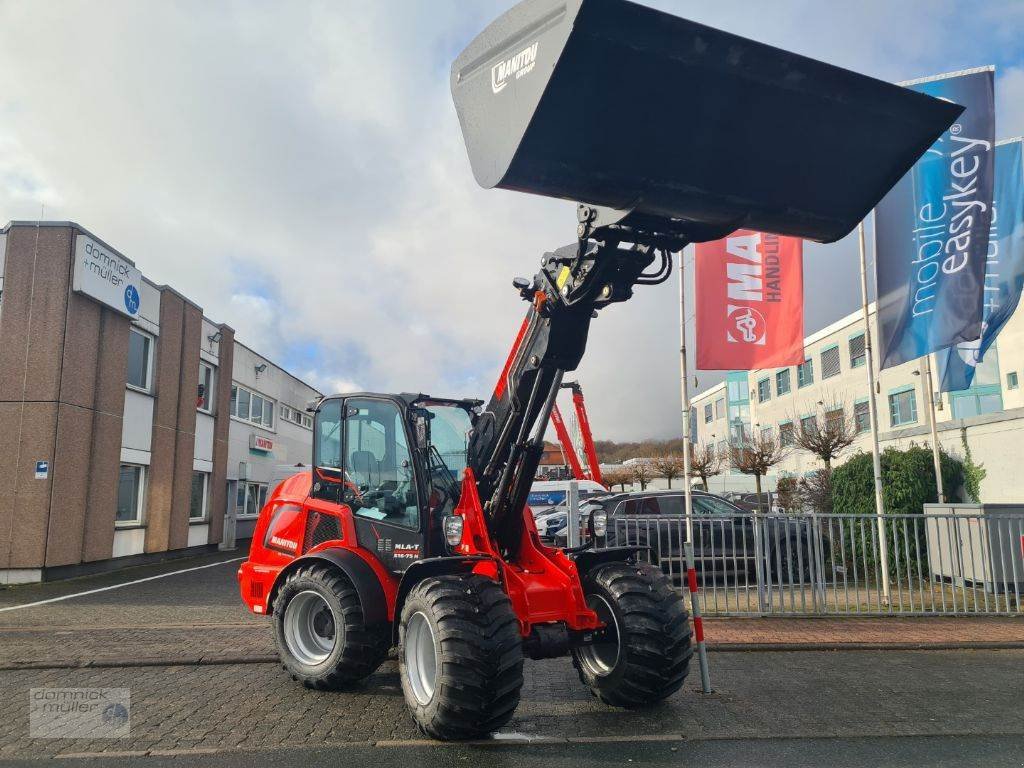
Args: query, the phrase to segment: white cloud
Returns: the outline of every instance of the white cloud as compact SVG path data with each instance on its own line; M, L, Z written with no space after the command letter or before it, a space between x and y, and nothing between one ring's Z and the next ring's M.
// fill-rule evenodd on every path
M1024 60L1022 66L1008 69L998 74L996 89L997 100L996 111L996 121L997 139L1010 138L1024 135Z
M472 178L448 90L447 65L471 37L510 2L412 2L206 3L43 3L9 0L0 6L0 25L10 31L0 52L0 210L8 219L35 218L43 201L49 217L77 220L134 259L151 279L169 283L201 304L212 318L234 325L241 340L277 361L288 362L321 390L373 389L478 396L488 394L525 308L509 284L513 275L532 275L543 252L574 237L573 205L508 192L479 190ZM1002 50L1019 44L1023 22L1006 3L987 3L985 24L967 7L948 0L845 4L790 0L762 7L736 0L701 3L663 1L659 5L697 20L894 80L988 62L989 29L997 28ZM597 436L621 438L679 434L676 286L638 291L635 301L608 309L594 324L590 354L579 372ZM808 254L809 330L834 318L855 281L854 250L846 243ZM1000 134L1024 132L1020 97L1001 102ZM1019 92L1020 71L1000 78L999 87Z

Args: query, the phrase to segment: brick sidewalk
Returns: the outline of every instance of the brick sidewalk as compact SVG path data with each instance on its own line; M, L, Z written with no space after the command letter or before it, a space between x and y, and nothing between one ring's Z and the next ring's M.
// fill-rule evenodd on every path
M98 666L182 664L220 664L231 661L266 662L276 657L270 619L254 623L180 625L63 627L28 626L0 628L0 669ZM705 620L707 643L712 651L890 648L896 650L919 648L1024 648L1024 619L984 617L966 618L919 618L878 617L855 619L829 618L717 618Z
M893 617L862 618L831 617L813 618L705 618L705 630L708 647L723 650L737 646L862 646L922 647L981 646L988 644L1018 645L1024 648L1024 617Z

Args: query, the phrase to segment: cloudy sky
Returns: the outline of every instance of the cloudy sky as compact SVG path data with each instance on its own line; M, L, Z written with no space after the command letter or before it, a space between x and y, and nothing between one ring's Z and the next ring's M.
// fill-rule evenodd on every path
M241 340L326 391L364 389L475 396L489 393L525 308L509 285L514 275L533 275L541 253L574 238L573 205L475 186L448 91L448 66L468 40L511 3L507 0L395 0L391 2L91 2L0 0L0 219L47 219L74 219L134 260L151 280L172 285L204 306L207 316L235 327ZM660 0L653 5L710 25L893 81L995 63L999 138L1024 134L1024 1L915 0L833 3L816 1ZM641 289L633 301L609 309L595 322L588 356L579 372L597 436L621 440L679 434L677 286ZM809 247L806 256L808 333L857 308L856 251L849 237L838 245ZM703 387L717 374L697 373Z

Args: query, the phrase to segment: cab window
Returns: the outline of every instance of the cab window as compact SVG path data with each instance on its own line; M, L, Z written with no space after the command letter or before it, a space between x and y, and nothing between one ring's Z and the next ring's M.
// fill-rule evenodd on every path
M341 400L324 400L319 406L314 418L313 459L314 463L313 483L311 490L311 496L336 503L340 502L342 485L341 410Z
M340 400L331 400L323 403L318 411L316 419L316 429L315 462L318 467L340 471L342 465L341 458L341 431L340 426L341 404Z
M419 509L413 469L413 463L401 410L394 402L365 399L350 399L346 401L344 468L346 477L345 501L352 507L356 515L411 528L419 528Z

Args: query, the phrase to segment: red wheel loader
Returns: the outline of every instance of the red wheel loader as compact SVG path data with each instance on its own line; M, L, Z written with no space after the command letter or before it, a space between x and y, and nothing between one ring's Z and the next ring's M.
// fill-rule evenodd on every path
M577 201L576 242L544 256L535 277L512 282L529 308L489 401L447 399L420 394L346 394L324 398L315 406L313 468L280 484L261 512L248 558L239 570L241 594L250 610L273 617L281 662L292 678L312 688L337 689L372 674L397 644L402 689L413 719L423 732L439 739L476 738L508 723L519 701L524 659L570 655L582 681L607 705L638 708L660 701L682 687L691 653L688 619L681 596L631 548L557 550L541 544L525 501L541 455L544 431L564 374L578 368L593 318L610 305L630 299L636 286L658 285L670 275L673 255L690 242L719 238L742 226L826 242L846 236L963 109L957 106L622 0L525 0L500 17L467 46L451 67L451 88L474 174L479 184Z

